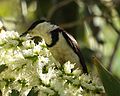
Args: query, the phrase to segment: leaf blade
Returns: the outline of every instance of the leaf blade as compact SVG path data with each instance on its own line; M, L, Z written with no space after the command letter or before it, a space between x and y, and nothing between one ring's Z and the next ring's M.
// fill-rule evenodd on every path
M94 64L95 64L99 74L101 80L105 89L107 95L110 96L120 96L120 80L117 78L116 78L104 67L103 66L99 60L95 57L94 60Z

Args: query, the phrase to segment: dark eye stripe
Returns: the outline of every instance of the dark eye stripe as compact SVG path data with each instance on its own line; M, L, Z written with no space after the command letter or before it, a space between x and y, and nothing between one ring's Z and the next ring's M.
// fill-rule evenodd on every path
M33 22L31 26L29 27L27 31L34 29L36 26L37 25L46 21L47 20L38 20L34 22Z

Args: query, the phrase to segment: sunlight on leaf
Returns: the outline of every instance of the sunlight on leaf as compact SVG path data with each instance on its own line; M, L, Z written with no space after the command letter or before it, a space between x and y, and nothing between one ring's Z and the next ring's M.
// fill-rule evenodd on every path
M34 86L30 91L27 96L38 96L39 88L38 90L37 86Z
M11 96L20 96L20 94L18 90L12 89L12 92L8 95Z
M7 67L4 63L4 65L0 65L0 73L4 71L4 70L8 68L8 65Z

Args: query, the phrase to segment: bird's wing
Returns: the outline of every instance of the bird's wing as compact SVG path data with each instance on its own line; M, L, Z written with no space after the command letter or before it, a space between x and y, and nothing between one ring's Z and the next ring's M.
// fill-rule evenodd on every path
M75 40L73 36L64 31L62 31L62 33L64 37L68 43L69 45L78 56L83 69L83 70L84 73L88 73L87 68L85 64L85 62L82 54L76 40Z

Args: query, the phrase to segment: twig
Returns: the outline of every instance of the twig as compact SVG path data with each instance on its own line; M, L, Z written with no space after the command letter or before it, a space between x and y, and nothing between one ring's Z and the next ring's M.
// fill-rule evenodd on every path
M108 70L111 71L112 64L117 50L119 46L118 47L120 40L120 30L118 30L112 22L107 19L109 18L103 17L106 19L107 23L111 25L111 26L115 31L118 35L118 37L115 44L113 51L110 58L108 66Z
M78 20L76 21L72 21L74 22L60 24L61 27L64 28L71 28L78 25L82 24L82 21Z
M57 10L58 9L72 2L73 1L75 0L65 0L55 5L49 9L47 16L47 20L50 20L53 15Z
M92 16L87 16L79 20L78 20L71 22L67 23L59 24L62 28L70 28L83 24L84 21L89 21L93 20L94 17L98 17L105 18L103 16L95 15L90 15Z
M117 34L120 35L120 32L115 26L112 22L107 19L106 18L107 23L111 25Z
M67 23L60 24L61 27L64 28L70 28L83 24L84 21L89 21L93 20L94 16L89 16L82 18L82 19L71 22Z
M112 64L116 53L119 46L118 47L120 39L120 35L119 35L116 41L115 46L113 50L112 55L111 55L108 67L108 70L111 71Z
M120 35L120 32L110 20L108 20L108 18L103 15L97 16L99 15L93 15L94 18L95 16L98 17L104 18L108 24L110 24L117 34Z

